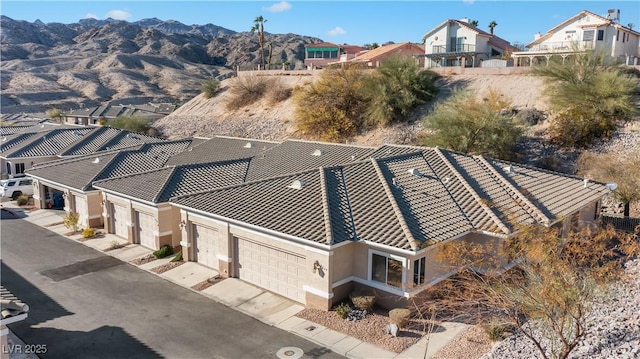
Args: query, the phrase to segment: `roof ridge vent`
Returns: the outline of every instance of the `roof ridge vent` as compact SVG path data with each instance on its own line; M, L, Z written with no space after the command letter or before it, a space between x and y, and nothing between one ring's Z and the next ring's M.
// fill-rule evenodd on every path
M301 189L305 187L306 186L306 182L303 180L294 180L288 187L288 188L297 189Z
M316 149L312 154L314 156L320 156L324 154L324 151L320 149Z
M100 163L101 160L100 157L96 157L92 162L93 163Z
M508 166L503 167L503 169L506 173L510 174L515 172L512 165L508 165Z
M418 169L414 168L410 168L409 170L408 168L408 173L412 175L417 177L421 177L422 175L422 174Z
M248 142L242 147L247 148L252 148L253 146L254 145L250 142Z

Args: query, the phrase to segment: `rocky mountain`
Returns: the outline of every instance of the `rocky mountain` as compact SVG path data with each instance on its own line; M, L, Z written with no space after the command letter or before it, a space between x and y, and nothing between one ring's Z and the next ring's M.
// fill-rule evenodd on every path
M53 107L64 110L110 102L136 104L150 102L174 102L183 103L199 94L202 81L213 77L221 80L232 76L236 67L243 69L255 68L260 62L260 48L257 35L249 32L236 32L213 24L187 25L171 20L165 21L153 18L130 22L108 19L104 20L84 19L72 24L29 22L0 16L1 104L3 113L26 112L41 112ZM293 34L265 34L266 42L272 44L272 63L290 63L292 67L303 67L305 45L321 39Z

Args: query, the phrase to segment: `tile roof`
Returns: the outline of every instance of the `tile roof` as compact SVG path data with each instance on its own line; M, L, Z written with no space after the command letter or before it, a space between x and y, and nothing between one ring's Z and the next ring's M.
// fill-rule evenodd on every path
M231 160L252 157L279 144L276 142L248 139L217 136L195 145L191 149L178 154L168 160L167 165L176 165L202 163Z
M61 156L75 156L95 153L101 146L122 132L121 130L101 126L95 128L80 140L60 153Z
M185 195L242 183L244 180L249 162L248 158L221 162L165 167L144 172L134 173L125 176L98 181L94 183L96 187L146 201L157 203L168 202L170 197Z
M38 132L35 136L31 136L28 140L22 142L8 151L3 151L3 156L7 158L14 157L34 157L55 156L90 132L90 128L79 127L74 129L68 128L56 129L44 132Z
M428 37L433 34L443 26L449 23L454 23L459 26L464 27L473 31L480 35L489 37L488 42L493 45L499 48L506 50L512 50L516 49L510 42L497 36L498 35L493 35L482 30L477 27L473 26L467 22L459 20L452 19L448 19L433 28L428 32L423 35L423 39Z
M172 148L171 145L185 147L189 141L173 141L164 143L140 145L124 150L101 151L92 155L83 156L47 162L36 166L26 171L28 175L83 191L94 189L92 185L95 181L127 175L163 167L172 152L163 152L170 149L177 150L181 147Z
M34 126L30 126L26 125L24 126L0 126L0 136L12 135L13 134L21 133L26 132L24 131L31 128Z
M308 170L289 175L264 178L233 186L170 199L176 204L324 244L337 243L355 238L406 250L415 251L429 245L475 231L502 236L512 233L515 222L549 225L554 221L570 214L605 195L608 191L603 184L592 182L585 188L582 179L516 164L434 148L385 145L374 151L366 151L362 155L370 158L337 166L317 165L320 169ZM294 180L302 180L306 184L302 189L294 190L288 187ZM291 154L294 148L283 146ZM286 171L289 166L283 166L277 170ZM337 162L345 156L335 156ZM511 165L509 173L503 169ZM256 158L250 160L253 167ZM279 145L266 153L276 150Z
M249 181L281 175L289 173L295 173L308 169L347 163L359 160L366 157L376 149L372 147L367 147L306 141L292 140L287 140L276 146L264 151L252 158L247 179Z
M35 133L18 133L16 134L3 136L0 143L0 154L4 157L6 157L6 153L10 153L10 149L36 135Z
M388 54L401 49L404 47L411 51L411 50L417 54L424 54L424 48L421 48L409 42L404 42L402 43L385 45L366 52L348 61L352 62L365 61L370 61L375 58L383 55Z
M239 185L197 194L174 198L170 201L179 205L186 205L192 208L229 218L319 243L328 244L327 240L332 237L327 235L325 217L323 206L323 182L321 178L321 170L316 169L302 172L260 181L248 182ZM294 181L299 181L303 184L302 188L296 189L291 186Z
M161 142L165 142L166 140L160 138L129 131L120 130L120 132L107 142L101 145L97 150L98 151L115 149L124 148L136 145L147 143Z
M7 289L4 286L0 285L0 311L2 316L1 319L5 319L28 313L30 307L25 303L23 302Z

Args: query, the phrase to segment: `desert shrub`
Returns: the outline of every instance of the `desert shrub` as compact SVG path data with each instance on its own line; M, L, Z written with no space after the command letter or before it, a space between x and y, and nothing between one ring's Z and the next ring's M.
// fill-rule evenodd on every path
M63 220L63 223L65 227L71 230L75 233L76 232L78 232L79 228L79 214L75 212L70 212L65 215L65 216Z
M435 72L421 69L412 57L393 56L384 60L371 76L366 77L365 86L369 101L366 114L368 122L373 125L387 125L393 122L405 121L416 106L431 100L437 89L435 83L438 76Z
M400 328L405 328L408 324L411 317L411 311L406 308L396 308L389 311L389 316L390 322L396 324Z
M111 127L134 132L145 134L151 128L149 120L145 119L135 116L121 116L107 121L107 125Z
M220 83L218 80L214 79L208 79L203 82L201 89L204 98L209 99L217 95L220 90Z
M55 119L59 118L62 116L62 112L61 110L56 108L54 108L47 110L46 113L45 113L48 118Z
M370 291L360 290L356 290L350 294L350 298L355 307L361 310L371 310L375 304L376 298L374 293Z
M351 308L348 304L344 303L342 303L335 308L335 309L337 313L342 319L346 319L348 317L347 316L351 310Z
M94 228L84 228L82 232L82 237L85 238L92 238L96 236Z
M25 194L21 194L23 195L18 196L17 200L17 204L21 206L23 205L27 205L29 202L29 196Z
M346 66L336 69L325 69L317 81L301 88L294 90L293 99L296 106L295 113L295 126L305 137L327 141L339 142L355 136L364 123L367 100L363 90L363 80L366 74L354 67Z
M512 149L524 130L522 123L518 120L509 115L505 114L503 110L510 107L509 102L503 99L497 92L490 90L486 96L481 99L468 92L456 91L449 99L436 105L435 109L423 121L430 133L422 139L424 144L430 146L440 146L453 150L473 154L477 154L506 159L510 159L513 155Z
M173 250L171 246L169 245L163 245L161 248L153 252L153 254L156 258L161 259L159 258L164 258L172 254L173 254Z
M173 256L175 257L171 259L171 262L178 262L183 260L183 256L181 251L179 252L178 252L176 256Z
M103 126L107 124L107 120L103 118L102 118L98 120L98 124L102 126Z
M291 97L293 89L285 85L279 80L274 78L269 84L266 94L267 101L271 105L273 105L284 101Z
M611 137L618 126L630 120L636 112L636 108L634 96L638 86L636 76L627 73L619 66L605 63L606 56L598 52L583 52L577 54L566 62L552 61L546 66L541 66L534 68L533 74L543 77L546 81L551 105L557 114L553 119L550 132L555 142L564 147L587 147L598 139Z
M517 113L516 117L522 122L528 125L532 126L542 122L546 119L545 113L539 110L535 109L523 109Z
M485 332L489 337L492 341L498 341L504 339L505 334L513 332L515 328L512 324L493 321L490 322L482 326Z
M236 110L254 103L262 98L266 93L268 86L266 78L262 76L247 75L249 76L239 76L233 79L229 87L229 96L226 101L225 106L227 110Z

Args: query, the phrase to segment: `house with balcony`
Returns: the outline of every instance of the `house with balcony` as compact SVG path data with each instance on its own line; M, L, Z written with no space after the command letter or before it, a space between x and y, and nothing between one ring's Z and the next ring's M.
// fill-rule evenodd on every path
M482 61L502 57L518 50L507 41L495 35L486 32L470 24L467 18L459 20L448 19L423 35L425 50L425 67L429 68L436 67L481 67Z
M528 50L511 53L516 66L525 66L550 61L552 57L559 57L563 61L578 51L593 50L602 51L604 56L610 60L630 65L640 65L640 54L639 50L640 38L640 33L628 27L618 23L620 13L618 9L608 10L607 16L601 16L585 10L555 26L544 34L536 34L533 41L524 47Z
M327 42L308 44L305 48L305 58L304 63L307 68L321 68L332 63L342 62L346 62L354 58L363 51L366 50L362 47L353 45L339 45Z

